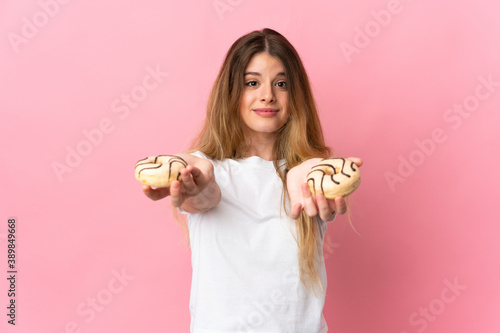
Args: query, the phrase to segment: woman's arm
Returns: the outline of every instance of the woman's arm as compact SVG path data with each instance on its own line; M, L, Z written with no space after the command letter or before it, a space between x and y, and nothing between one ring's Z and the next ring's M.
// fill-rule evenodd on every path
M181 174L182 182L178 181L173 181L170 187L154 189L146 185L142 187L146 196L153 200L158 200L170 195L173 207L179 207L189 213L201 213L214 207L221 201L221 191L215 180L213 164L210 161L187 153L175 154L182 158L187 162L188 166L181 170Z
M320 162L323 158L312 158L291 169L287 174L287 188L291 203L291 211L290 216L294 219L298 218L302 210L309 216L318 216L325 221L331 221L334 217L336 213L343 214L346 212L347 206L344 198L340 196L333 199L326 199L322 194L318 193L315 195L312 194L306 181L311 168ZM360 158L352 158L348 158L353 161L356 165L361 166L363 163Z

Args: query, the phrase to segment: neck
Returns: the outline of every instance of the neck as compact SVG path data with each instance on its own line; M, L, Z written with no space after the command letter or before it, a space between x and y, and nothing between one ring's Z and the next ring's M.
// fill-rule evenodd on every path
M273 133L258 133L261 135L254 136L249 137L249 142L248 149L246 153L246 157L257 156L261 158L269 161L273 161L273 150L274 144L276 140L276 135Z

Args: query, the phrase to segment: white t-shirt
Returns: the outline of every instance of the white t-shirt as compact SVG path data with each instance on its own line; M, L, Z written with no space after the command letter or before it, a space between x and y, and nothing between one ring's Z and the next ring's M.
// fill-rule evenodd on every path
M307 291L300 281L298 268L297 245L292 233L295 229L295 221L289 218L283 210L282 199L283 187L272 162L256 156L238 160L227 159L222 161L211 160L214 166L216 181L222 192L221 202L211 210L198 214L188 214L192 267L193 272L190 297L191 333L326 333L328 329L322 312L326 295L315 296ZM319 275L326 293L327 280L324 259L321 251ZM322 247L327 223L319 219ZM196 152L196 156L206 158L203 154Z

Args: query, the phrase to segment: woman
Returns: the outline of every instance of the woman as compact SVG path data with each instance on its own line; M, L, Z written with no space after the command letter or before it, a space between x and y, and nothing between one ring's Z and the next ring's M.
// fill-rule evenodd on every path
M171 195L171 203L187 216L192 256L193 275L190 300L191 332L327 332L328 328L322 314L326 290L326 272L322 252L323 241L328 221L332 221L337 213L343 214L346 210L346 202L341 196L329 201L320 194L313 196L305 182L309 169L323 158L331 157L331 149L326 146L306 72L295 49L282 35L270 29L262 29L241 37L230 48L216 80L209 99L205 122L189 153L177 154L189 163L181 172L182 182L174 181L169 188L153 189L144 185L144 193L154 201ZM359 159L353 159L359 166L363 162Z

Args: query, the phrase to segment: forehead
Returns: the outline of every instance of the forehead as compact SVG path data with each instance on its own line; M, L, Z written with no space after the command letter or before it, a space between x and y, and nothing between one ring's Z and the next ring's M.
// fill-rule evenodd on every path
M245 70L245 75L249 74L247 75L258 73L262 74L266 73L277 74L285 75L285 70L283 65L281 61L276 57L270 55L266 53L258 53L253 56L249 62Z

